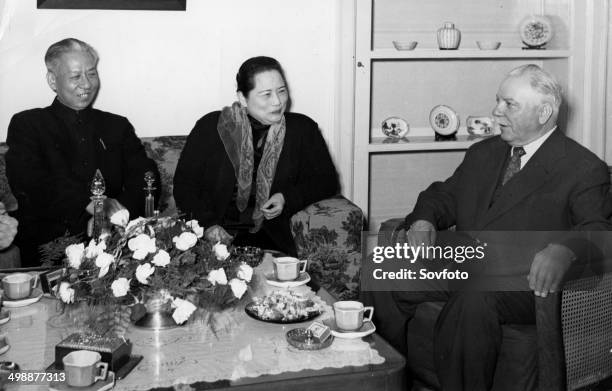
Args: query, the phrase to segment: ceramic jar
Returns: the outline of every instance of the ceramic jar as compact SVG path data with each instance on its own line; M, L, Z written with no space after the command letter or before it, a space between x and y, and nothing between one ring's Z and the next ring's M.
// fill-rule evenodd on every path
M450 22L445 22L442 28L438 29L437 34L437 39L440 50L451 50L458 49L460 43L461 37L461 32L455 28L454 23Z

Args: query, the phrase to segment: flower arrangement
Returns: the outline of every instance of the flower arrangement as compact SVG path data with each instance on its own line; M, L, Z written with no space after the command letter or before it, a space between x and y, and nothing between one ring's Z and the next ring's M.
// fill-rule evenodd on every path
M65 272L58 286L57 295L65 304L86 301L90 304L95 304L128 306L132 308L132 320L143 315L146 301L154 297L169 307L175 322L181 324L188 320L198 308L212 313L231 307L243 297L253 276L253 269L240 257L231 257L227 245L220 242L214 243L204 238L204 230L196 220L185 221L176 217L164 217L138 218L129 222L128 210L121 210L111 216L112 229L87 243L71 244L65 248Z

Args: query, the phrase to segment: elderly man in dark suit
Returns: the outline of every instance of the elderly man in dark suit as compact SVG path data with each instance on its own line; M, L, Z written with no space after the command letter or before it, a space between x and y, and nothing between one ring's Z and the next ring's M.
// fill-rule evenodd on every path
M525 65L511 71L499 86L493 115L501 130L501 135L487 139L472 146L453 175L444 182L436 182L420 194L413 212L406 217L403 240L412 246L430 245L436 242L437 231L456 226L457 231L564 231L610 229L609 217L611 212L606 199L610 184L607 165L587 149L565 136L556 124L561 98L561 89L552 76L535 65ZM543 296L560 289L563 277L584 250L580 240L572 240L571 234L560 234L558 240L541 243L539 248L513 244L525 258L518 261L515 256L510 264L496 264L485 272L510 283L501 291L448 290L441 292L407 285L405 291L387 292L365 292L363 300L377 307L375 315L379 331L398 348L406 350L406 328L419 302L446 300L446 304L437 321L434 344L436 369L443 390L486 390L492 387L497 357L501 343L501 325L508 323L535 324L534 295ZM440 281L431 282L440 286Z
M45 56L48 84L57 95L51 106L24 111L14 115L9 125L7 139L9 150L6 155L7 175L12 190L18 201L18 209L15 215L19 221L19 232L15 241L21 252L23 266L31 266L39 263L38 246L63 235L67 232L73 234L84 232L93 212L90 202L90 184L97 168L102 172L106 186L105 209L109 215L125 206L133 218L143 213L144 205L143 179L145 172L152 171L158 175L156 164L147 157L143 147L132 126L126 118L91 108L100 86L97 69L98 57L94 49L86 43L72 38L68 38L51 45Z

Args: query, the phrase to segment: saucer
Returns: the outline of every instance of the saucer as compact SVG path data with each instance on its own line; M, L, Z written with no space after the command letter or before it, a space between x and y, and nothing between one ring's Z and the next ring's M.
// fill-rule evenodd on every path
M30 296L23 299L14 300L3 297L3 306L9 308L14 308L26 306L35 303L39 301L43 295L43 292L39 289L35 289L31 292Z
M106 381L99 380L91 385L86 387L74 387L70 386L65 382L54 382L50 383L49 388L50 391L67 391L71 390L90 391L101 391L110 390L114 387L115 383L115 373L112 371L108 371Z
M7 309L2 309L0 312L0 325L7 323L10 319L10 311L6 310Z
M336 337L340 338L349 339L355 339L364 337L373 333L377 330L375 326L372 321L364 321L360 329L349 331L340 330L337 326L334 319L328 325L331 329L331 334Z
M266 282L270 285L277 287L286 288L290 288L300 286L308 283L311 279L310 275L306 272L301 272L297 279L293 280L286 281L282 280L278 280L273 273L265 273Z

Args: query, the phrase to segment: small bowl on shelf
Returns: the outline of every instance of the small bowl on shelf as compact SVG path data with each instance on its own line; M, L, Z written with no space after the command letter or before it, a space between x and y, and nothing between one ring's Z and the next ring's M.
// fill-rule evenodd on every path
M410 50L414 50L418 43L417 41L402 42L398 41L392 41L395 48L396 49L402 51Z
M499 41L476 41L477 47L481 50L496 50L501 46L501 42Z

